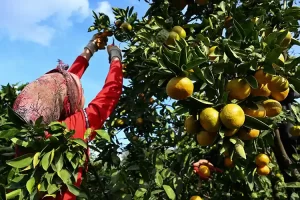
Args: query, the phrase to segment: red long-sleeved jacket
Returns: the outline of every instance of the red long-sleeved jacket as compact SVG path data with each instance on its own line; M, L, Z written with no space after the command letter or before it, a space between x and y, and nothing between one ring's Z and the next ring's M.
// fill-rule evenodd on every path
M92 130L96 130L101 128L106 120L110 115L116 106L119 100L122 90L123 81L122 66L121 62L118 60L113 60L110 65L110 68L103 87L101 91L97 95L88 105L85 109L88 119L88 125ZM64 120L67 125L69 130L75 130L74 138L79 138L84 139L84 134L87 128L87 124L83 110L74 114ZM80 79L88 66L88 61L83 57L79 55L69 70L69 72L76 74ZM76 198L73 194L67 191L55 199L62 200L75 200ZM77 186L81 185L82 173L83 168L80 168L78 173L77 180L75 184ZM95 132L92 133L89 139L92 140L95 136Z

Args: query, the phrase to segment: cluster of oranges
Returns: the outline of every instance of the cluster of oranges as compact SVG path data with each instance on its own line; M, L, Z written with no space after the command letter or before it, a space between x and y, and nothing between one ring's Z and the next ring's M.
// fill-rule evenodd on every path
M268 175L270 172L270 167L269 169L268 165L270 161L269 157L265 154L261 154L263 153L259 154L258 154L255 159L255 162L257 166L257 173L260 175Z
M175 44L175 40L180 40L180 38L186 38L186 31L180 26L174 26L170 32L169 33L167 40L165 42L166 45L173 45Z

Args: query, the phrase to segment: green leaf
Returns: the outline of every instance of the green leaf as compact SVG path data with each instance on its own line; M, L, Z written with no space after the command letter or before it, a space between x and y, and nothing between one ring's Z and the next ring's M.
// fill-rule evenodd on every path
M35 168L38 164L40 161L39 157L41 153L39 152L38 152L34 155L33 160L33 168Z
M109 142L111 142L111 139L108 133L104 130L96 130L95 132L102 138L108 141Z
M12 138L11 141L15 144L19 146L26 147L24 148L28 147L29 143L25 141L21 140L17 138Z
M209 38L204 36L204 35L201 34L197 34L196 37L198 39L204 43L206 47L207 46L210 46L210 39Z
M288 77L288 80L290 84L290 85L296 92L300 93L300 80L297 78L290 77L289 79Z
M82 139L78 138L75 138L77 139L72 139L73 142L85 148L86 150L87 146L86 141L85 143Z
M176 199L176 195L173 189L168 185L163 185L163 187L166 193L169 198L169 199L174 200Z
M175 72L176 75L178 75L182 74L183 70L182 72L181 68L171 61L166 55L167 54L163 54L162 59L165 67L174 72Z
M258 83L255 77L251 75L247 76L245 79L249 84L251 87L251 88L256 89L258 88Z
M284 184L286 185L283 187L290 188L300 188L300 182L289 182Z
M65 184L71 183L70 177L71 179L71 174L69 173L70 172L64 169L60 170L62 171L58 171L57 175L58 173L58 175Z
M47 190L49 195L50 193L50 195L55 193L60 189L56 186L58 185L53 184L49 184Z
M58 156L57 154L54 160L55 166L57 171L60 171L63 167L64 163L63 162L63 155L61 152Z
M289 61L285 63L285 71L288 71L296 68L300 63L300 57L298 57L294 59L290 62L291 61ZM299 67L296 71L296 76L298 72L299 74Z
M30 165L33 159L33 154L27 154L20 156L14 159L10 160L6 162L7 164L8 165L9 165L15 168L22 168L26 167Z
M128 16L131 16L134 9L134 6L133 6L129 9Z
M244 39L245 37L245 33L241 25L234 19L233 20L233 24L241 39Z
M27 181L26 186L27 190L29 193L30 194L33 192L36 181L35 182L35 177L32 177Z
M228 44L226 44L225 47L225 53L230 60L237 64L241 63L242 62L241 58L237 56L235 52L230 48Z
M300 46L300 41L294 38L292 38L291 43L291 45L295 45Z
M203 52L199 46L197 46L194 48L196 53L199 57L200 58L207 58L206 54Z
M81 193L80 192L79 188L71 184L66 184L69 191L76 196L77 196Z
M135 196L133 197L138 198L143 197L147 191L147 189L143 188L139 188L137 191L136 189Z
M200 106L205 106L205 107L209 105L214 105L214 103L210 102L207 101L202 99L198 99L194 97L190 97L191 100L200 104L202 105Z
M95 26L91 26L88 28L88 32L91 32L97 29L96 28Z
M215 80L212 72L209 67L206 67L201 69L202 75L205 81L212 85L215 83Z
M256 118L252 117L248 115L245 115L245 121L244 126L251 129L266 130L271 129L271 127L270 127L266 124L260 120Z
M15 197L19 196L21 193L21 189L16 189L18 190L15 190L7 194L6 193L6 198L7 200L11 199L15 199Z
M53 150L49 152L44 155L41 161L42 166L45 171L47 171L49 167L53 160L54 156L54 148Z
M20 132L19 130L15 128L11 128L11 129L0 131L0 138L5 139L9 139L14 137Z
M239 155L240 156L245 159L246 159L246 154L243 146L240 140L238 139L236 140L235 149L236 151Z
M160 175L158 171L155 176L155 182L159 188L160 187L163 185L163 179L161 175Z
M188 47L183 47L185 48L181 48L183 49L181 50L179 59L178 64L179 67L183 67L182 66L187 64L187 60L188 54L187 56L188 52Z
M186 69L187 70L189 70L195 68L193 67L197 67L202 64L206 62L208 60L205 58L196 58L196 59L188 63L187 62Z

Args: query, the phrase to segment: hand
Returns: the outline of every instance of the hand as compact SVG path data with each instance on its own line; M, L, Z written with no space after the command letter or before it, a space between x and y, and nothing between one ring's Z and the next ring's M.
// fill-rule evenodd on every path
M105 47L107 44L108 39L107 37L112 35L112 33L107 31L100 33L98 33L94 34L92 38L86 46L85 49L88 49L91 55L91 56L100 49L105 49Z
M210 170L211 171L217 172L219 173L223 173L223 170L220 169L216 167L214 167L214 165L207 160L203 159L201 159L197 162L193 163L193 172L197 174L202 178L205 179L205 177L203 177L199 171L199 167L202 165L206 165Z
M121 61L122 60L122 56L121 51L117 46L113 45L108 45L107 47L107 51L109 55L109 62L114 59L117 58Z
M105 47L107 44L108 38L106 37L110 36L106 33L108 32L103 32L105 33L98 33L94 34L91 40L91 42L93 42L96 46L96 51L100 49L100 50L105 49Z
M214 168L214 165L210 162L209 161L204 159L201 159L197 162L193 163L194 170L197 166L198 169L200 165L204 165L209 166L207 167L211 169ZM195 173L195 170L194 171Z

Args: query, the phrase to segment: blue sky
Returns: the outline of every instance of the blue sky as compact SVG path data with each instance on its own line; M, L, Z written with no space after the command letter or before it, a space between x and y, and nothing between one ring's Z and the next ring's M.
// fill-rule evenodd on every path
M70 66L76 58L81 52L92 36L94 32L88 33L87 29L93 22L92 14L91 10L102 12L113 18L111 7L118 7L125 8L128 6L135 6L135 10L139 11L141 18L149 6L144 1L132 0L111 0L107 1L91 0L12 0L1 0L0 25L0 41L1 45L0 56L1 63L0 84L15 83L19 81L23 83L32 81L48 71L56 67L57 59L61 59ZM91 101L101 89L108 72L109 65L106 50L96 52L90 61L90 66L82 78L82 82L84 89L87 103ZM110 38L109 43L112 43Z

